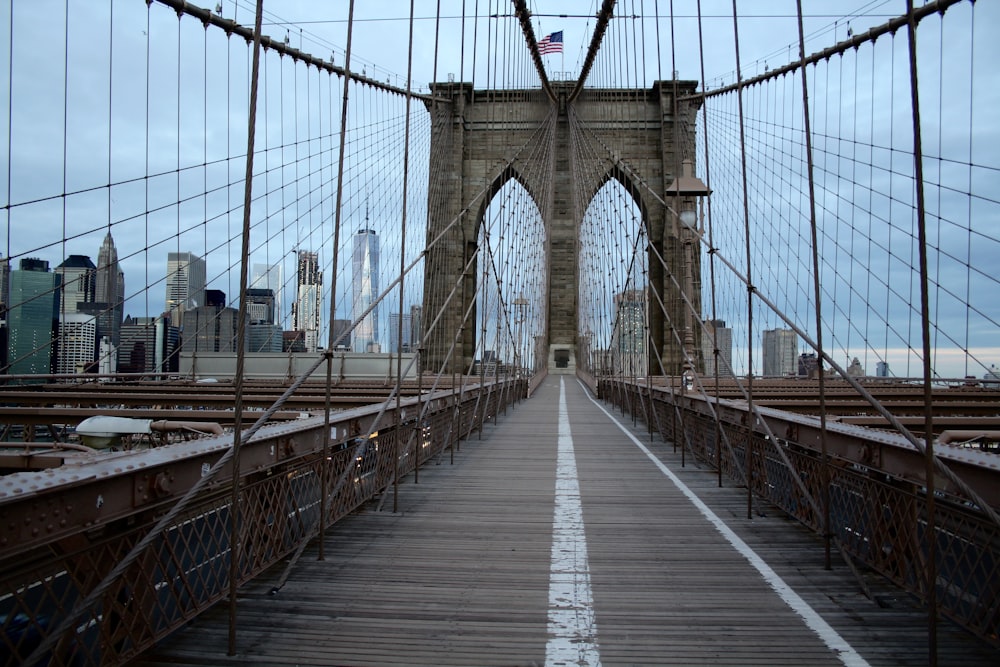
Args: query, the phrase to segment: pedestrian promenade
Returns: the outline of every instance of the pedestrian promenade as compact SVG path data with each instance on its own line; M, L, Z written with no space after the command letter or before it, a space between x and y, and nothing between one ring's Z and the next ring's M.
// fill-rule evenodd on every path
M824 570L822 543L797 523L762 505L748 522L745 491L726 481L720 490L714 471L688 461L684 468L671 443L650 439L643 426L593 400L573 375L551 375L533 396L460 446L451 464L448 452L400 485L398 512L391 512L391 491L380 512L374 504L330 528L325 538L326 560L317 561L318 545L309 545L279 592L272 594L282 567L244 588L238 603L237 656L227 657L228 609L222 604L144 655L136 664L387 665L926 665L926 615L877 577L867 577L876 599L865 598L853 573L837 558L831 571ZM1000 653L945 622L940 631L940 664L986 665L998 663Z

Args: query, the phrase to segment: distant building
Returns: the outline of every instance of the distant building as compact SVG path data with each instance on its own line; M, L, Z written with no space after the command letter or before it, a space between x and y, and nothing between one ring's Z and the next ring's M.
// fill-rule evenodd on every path
M291 331L283 331L282 352L302 353L306 352L304 337L304 332L293 330Z
M201 305L217 308L226 308L228 304L226 298L225 292L215 289L206 289L204 292L204 303L200 304Z
M252 276L249 287L258 290L271 290L273 297L273 301L271 310L272 316L271 323L280 325L282 321L282 297L283 291L282 266L280 262L272 265L258 264L253 264Z
M377 345L378 341L379 306L374 302L379 293L379 242L376 231L365 228L359 230L354 237L352 265L352 321L358 323L353 332L353 349L357 352L369 352L381 348ZM371 313L364 314L372 307Z
M798 369L797 356L798 337L792 329L772 329L763 331L763 377L781 377L795 375Z
M118 373L143 373L176 372L178 368L180 333L178 327L172 326L168 318L160 317L143 317L135 318L127 317L123 322L121 329L121 341L118 351Z
M125 287L124 274L119 265L117 251L110 230L103 241L99 250L96 271L96 285L94 302L101 305L99 313L95 313L98 318L98 335L109 336L113 345L117 347L120 343L120 330L124 315Z
M876 377L889 377L890 371L888 362L883 361L879 361L876 365Z
M60 313L59 338L56 357L56 373L63 374L78 374L96 371L97 335L97 317L77 312L75 313Z
M647 302L645 290L629 290L614 296L615 318L612 324L611 349L614 356L614 373L629 376L646 376L648 361L646 341L646 312Z
M333 325L334 349L341 350L351 350L351 336L350 329L352 322L348 319L334 319Z
M846 371L848 376L855 377L865 377L865 371L858 358L859 357L854 357L848 367Z
M292 307L292 329L301 332L303 344L306 352L316 352L319 346L319 341L321 318L320 306L321 302L322 274L318 265L318 253L300 250L298 254L297 273L297 293L296 300Z
M186 310L205 305L206 271L206 265L203 259L189 252L170 253L168 255L166 283L166 300L165 311L170 314L171 322L183 323L183 314Z
M280 326L265 322L249 323L246 330L248 352L283 352L283 332Z
M275 324L274 316L275 300L274 292L270 289L254 288L248 288L246 291L246 310L248 318L250 324Z
M181 351L185 353L210 352L236 352L237 346L239 311L225 306L207 305L186 310L184 314L181 343Z
M8 361L7 357L8 351L8 334L7 311L10 299L10 265L9 258L0 258L0 371L6 369Z
M109 375L117 372L118 366L118 349L113 344L110 337L105 336L98 342L97 372L103 375ZM105 378L100 381L107 381Z
M410 308L410 337L411 351L416 351L420 346L422 338L422 306L413 304Z
M819 365L818 359L816 353L801 353L798 359L798 370L797 374L799 377L812 378L817 378Z
M8 311L8 374L48 374L52 372L56 336L58 329L60 276L51 272L47 261L34 258L20 259L19 270L10 272L10 305Z
M727 327L725 320L705 320L705 328L702 333L702 350L705 368L703 373L707 376L714 377L715 373L715 359L712 335L715 335L719 351L720 362L718 371L719 377L732 377L732 329Z
M111 347L105 347L103 353L99 351L98 360L100 363L101 353L105 356L118 347L114 345L112 335L117 331L120 339L120 331L121 323L119 322L116 329L114 322L115 315L112 304L102 302L78 303L77 310L78 313L87 315L95 318L96 322L96 334L99 342L106 338Z
M6 310L9 304L10 284L10 263L9 258L0 258L0 319L6 320Z
M86 303L93 303L96 299L96 267L90 258L84 255L69 255L53 272L60 276L60 298L59 309L60 317L78 312L78 305Z
M107 331L101 329L102 322L99 318L107 309L107 304L97 304L97 268L87 255L70 255L53 271L61 277L59 304L60 339L55 359L55 373L76 373L92 367L97 357L97 342L102 335L110 335L110 317L103 322L109 327ZM92 339L89 352L79 347L81 335Z
M401 318L399 313L389 313L389 352L393 353L402 352L412 352L412 314L406 312L402 316L402 343L399 338Z
M271 289L249 288L246 292L246 308L248 320L247 333L248 352L282 352L283 334L281 327L274 323L274 294Z
M1000 369L995 364L991 364L990 369L983 375L983 386L992 387L1000 386Z

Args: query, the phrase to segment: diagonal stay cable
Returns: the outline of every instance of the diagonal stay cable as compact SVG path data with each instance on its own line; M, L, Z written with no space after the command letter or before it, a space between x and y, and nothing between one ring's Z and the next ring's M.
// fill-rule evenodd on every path
M815 341L773 302L760 292L749 282L744 274L716 248L708 247L708 241L703 237L698 237L699 242L705 244L710 254L714 254L730 271L734 277L746 285L748 289L810 346L823 356L824 360L912 445L922 454L926 454L926 447L896 416L891 413L865 388L825 351L819 352ZM934 459L936 469L951 482L998 526L1000 526L1000 515L967 483L958 476L936 453ZM635 181L671 213L676 215L672 208L622 160L605 146L614 163L635 179ZM745 393L742 383L737 379L737 386ZM755 415L766 426L760 414L755 411Z

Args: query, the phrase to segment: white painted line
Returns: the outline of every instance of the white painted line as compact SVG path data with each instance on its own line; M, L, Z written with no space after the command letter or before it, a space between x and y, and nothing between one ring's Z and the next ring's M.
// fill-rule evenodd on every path
M545 663L546 667L569 665L597 667L601 665L589 572L589 568L582 510L573 443L566 404L564 383L561 377L558 419L558 442L549 595L548 632Z
M842 663L850 667L868 667L867 661L845 640L785 582L770 567L761 557L734 532L688 487L677 476L596 400L592 398L588 390L584 387L587 397L661 470L716 529L761 575L764 579L781 598L830 649L838 656Z

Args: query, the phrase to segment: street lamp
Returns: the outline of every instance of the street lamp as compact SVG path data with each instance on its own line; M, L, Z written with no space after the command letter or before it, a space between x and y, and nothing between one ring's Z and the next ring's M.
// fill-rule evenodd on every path
M693 361L695 353L694 338L693 310L695 301L694 286L694 242L702 233L699 213L695 210L696 202L700 204L702 197L710 196L711 190L693 172L693 162L686 158L681 165L681 173L666 190L666 195L675 198L675 212L680 223L678 233L684 248L684 280L683 291L690 308L685 308L684 337L683 343L684 351L683 373L685 389L692 389L694 380L695 366Z

